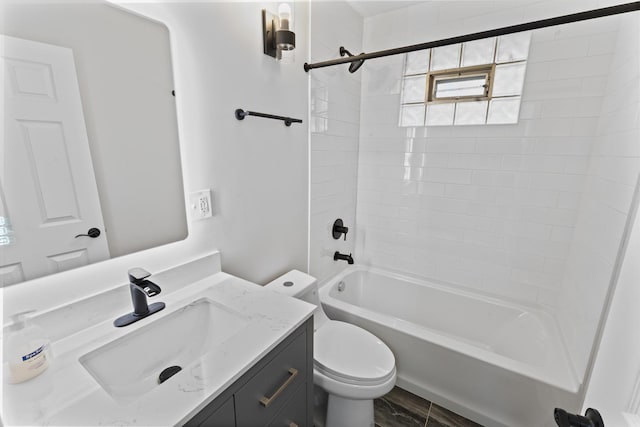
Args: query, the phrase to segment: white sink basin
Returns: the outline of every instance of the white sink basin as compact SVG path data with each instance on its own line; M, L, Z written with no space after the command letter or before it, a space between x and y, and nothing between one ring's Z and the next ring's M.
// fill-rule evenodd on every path
M80 362L102 387L106 391L118 401L130 401L164 384L159 384L159 376L162 371L171 366L180 366L182 370L186 370L208 352L238 332L249 323L248 318L239 313L207 299L202 298L125 336L111 342L81 357ZM177 372L176 379L182 372Z

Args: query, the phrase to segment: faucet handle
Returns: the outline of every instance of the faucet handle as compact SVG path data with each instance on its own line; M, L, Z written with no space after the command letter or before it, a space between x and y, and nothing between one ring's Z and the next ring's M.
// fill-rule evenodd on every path
M141 281L136 283L132 283L131 286L136 288L142 292L148 297L152 297L159 294L161 290L160 286L150 281L146 280Z
M137 283L147 278L147 277L151 276L151 273L142 268L133 268L128 271L128 273L129 279L131 283Z
M344 239L346 242L346 239L349 228L344 226L342 219L338 218L340 219L336 219L333 225L332 230L332 236L335 240L339 239L341 235L344 235Z

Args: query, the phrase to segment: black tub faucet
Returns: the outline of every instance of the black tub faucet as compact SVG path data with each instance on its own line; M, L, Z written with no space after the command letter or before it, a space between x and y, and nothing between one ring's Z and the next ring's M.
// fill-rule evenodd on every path
M348 255L342 254L337 251L334 254L334 258L333 256L334 261L343 260L348 262L349 265L354 264L354 261L352 256L351 253Z
M114 322L115 327L122 327L128 325L151 315L165 308L165 304L161 302L157 302L150 305L147 304L147 297L152 297L161 293L161 288L154 283L146 279L152 274L141 268L133 268L128 271L128 275L130 284L130 290L134 311L117 318Z

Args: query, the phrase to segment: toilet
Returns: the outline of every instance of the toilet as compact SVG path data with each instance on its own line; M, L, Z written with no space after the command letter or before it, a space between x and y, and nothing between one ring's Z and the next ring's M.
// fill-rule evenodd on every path
M374 427L373 399L383 396L394 387L396 379L395 357L386 344L369 332L357 326L345 322L330 320L325 314L320 302L316 279L300 271L293 270L266 285L267 289L294 297L316 305L314 316L314 370L313 375L316 394L314 401L314 423L316 427Z

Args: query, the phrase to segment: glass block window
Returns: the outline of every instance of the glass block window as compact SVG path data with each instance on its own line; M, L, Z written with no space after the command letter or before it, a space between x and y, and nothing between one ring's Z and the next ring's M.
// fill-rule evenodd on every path
M399 125L403 127L457 125L502 124L517 123L518 119L531 35L525 32L408 53L405 56Z

